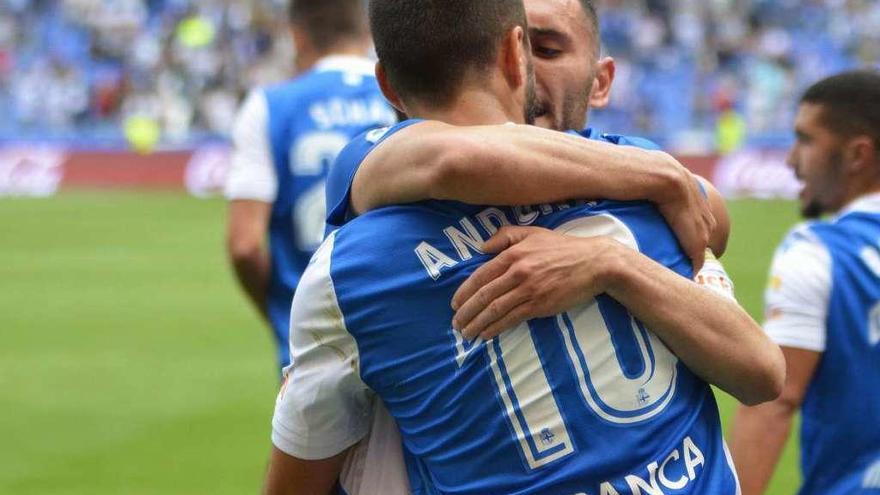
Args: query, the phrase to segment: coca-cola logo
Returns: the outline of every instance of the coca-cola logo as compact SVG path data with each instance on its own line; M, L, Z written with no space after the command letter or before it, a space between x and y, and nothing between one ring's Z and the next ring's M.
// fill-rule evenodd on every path
M216 196L222 194L225 182L230 166L230 149L226 146L219 145L200 149L193 154L188 163L185 172L185 184L188 192L194 196L202 198Z
M67 157L66 151L55 148L45 148L11 147L9 148L0 148L0 196L21 196L46 197L54 195L58 189L63 177L63 165Z
M743 197L759 198L764 199L775 198L794 199L798 197L801 186L792 169L786 165L786 152L777 150L768 151L762 150L747 150L727 156L720 161L714 175L714 182L716 186L723 195L730 198Z

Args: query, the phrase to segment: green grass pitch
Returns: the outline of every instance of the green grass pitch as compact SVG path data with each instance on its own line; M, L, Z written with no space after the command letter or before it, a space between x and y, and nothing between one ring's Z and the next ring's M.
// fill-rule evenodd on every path
M124 494L238 494L258 492L269 448L269 427L277 383L272 346L268 334L239 293L226 266L223 249L224 204L218 200L197 200L171 194L75 193L48 200L0 200L0 481L0 493L21 495ZM738 298L753 315L759 316L766 271L773 248L797 217L793 203L741 201L731 203L735 229L725 263L737 283ZM798 480L794 445L790 445L769 493L793 494ZM725 421L732 415L733 401L720 396Z

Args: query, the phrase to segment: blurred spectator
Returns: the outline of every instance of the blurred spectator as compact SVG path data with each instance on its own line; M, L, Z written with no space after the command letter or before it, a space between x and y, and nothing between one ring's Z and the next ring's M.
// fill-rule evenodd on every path
M199 134L226 135L239 99L252 85L276 82L289 76L293 52L287 33L283 0L0 0L0 108L13 118L7 136L78 136L86 138L97 130L111 130L122 139L126 134L125 124L135 117L158 123L164 144L184 144Z
M198 135L226 135L235 105L249 87L280 81L290 76L293 49L286 32L284 0L0 0L0 109L12 117L11 132L53 135L66 132L85 137L96 129L115 129L121 135L123 122L135 114L158 121L164 144L185 144ZM602 19L604 51L618 60L618 72L611 108L595 115L595 125L616 132L647 135L668 144L704 142L726 147L730 144L718 142L718 122L727 122L733 135L747 129L749 137L786 136L799 92L814 81L830 73L858 65L880 66L880 2L873 0L596 0Z
M715 149L736 147L744 135L787 137L797 98L804 88L821 77L851 66L880 66L880 1L866 0L598 0L605 52L617 59L619 71L610 111L598 112L594 120L599 126L617 131L647 134L667 143L680 143L679 136L691 141L702 132L706 142L715 143ZM630 78L622 86L620 78Z
M729 100L722 100L718 102L719 115L716 130L716 137L717 149L720 154L725 155L734 152L741 148L744 143L746 137L747 131L745 122L741 115L737 112Z

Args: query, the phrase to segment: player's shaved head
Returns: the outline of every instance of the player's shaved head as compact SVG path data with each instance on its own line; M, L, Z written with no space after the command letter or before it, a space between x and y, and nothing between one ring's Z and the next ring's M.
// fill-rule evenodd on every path
M517 25L526 28L526 17L522 0L371 0L369 4L369 17L377 54L391 84L403 99L415 98L441 105L448 103L457 93L466 75L471 71L488 69L495 61L504 36Z
M865 135L873 139L876 147L880 151L880 72L869 70L860 70L847 72L824 79L808 89L802 98L801 103L821 105L823 122L828 129L840 135Z
M597 41L599 38L600 26L598 13L593 0L580 0L580 3L586 16L593 31L593 34ZM598 53L599 46L598 41L595 47Z
M290 24L303 30L309 37L315 48L320 51L328 51L339 44L365 37L367 33L367 23L364 6L362 0L290 0L288 11Z

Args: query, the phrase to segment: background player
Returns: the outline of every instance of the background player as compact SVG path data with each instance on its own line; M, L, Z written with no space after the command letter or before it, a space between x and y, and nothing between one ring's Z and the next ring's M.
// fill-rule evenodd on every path
M303 486L319 472L338 469L343 449L363 437L371 397L360 376L377 391L399 421L408 445L441 492L478 493L606 491L630 493L663 485L692 493L735 493L735 477L727 461L711 389L677 361L664 344L646 330L635 330L625 309L610 300L581 307L567 324L564 317L533 323L548 327L559 324L569 328L569 349L589 354L590 377L579 373L582 389L566 364L562 338L537 346L556 357L539 360L527 326L490 343L467 344L450 328L451 308L436 301L448 300L460 281L483 260L478 241L500 217L552 227L564 224L581 233L611 233L634 248L638 242L631 230L612 219L614 212L640 224L651 252L687 275L691 268L661 218L646 204L519 209L486 209L455 204L430 203L417 207L391 208L365 215L332 235L315 258L294 301L294 363L289 375L290 388L314 394L282 393L276 414L273 461L268 482L270 493L287 493L297 480L302 493L324 493L329 486ZM466 121L473 124L523 120L523 102L528 100L527 55L522 16L504 17L505 9L517 9L516 2L497 0L476 3L376 0L371 4L377 48L388 70L387 94L400 104L392 88L401 88L407 114ZM588 251L612 258L595 260L594 267L627 267L663 279L670 276L670 285L647 285L645 289L683 291L698 299L717 297L664 269L656 273L634 259L615 265L613 254L628 249L602 237ZM372 132L349 147L339 158L361 160L383 136ZM623 341L610 343L605 318L620 326ZM567 400L566 415L572 421L570 431L554 401ZM458 69L435 64L455 52ZM456 25L451 33L426 28L442 19L441 25ZM751 324L738 328L760 338L760 330ZM485 47L461 57L460 46ZM554 367L555 379L544 376L543 366ZM769 371L776 368L757 359L754 364ZM598 388L598 397L588 392L588 381ZM302 459L326 459L309 463L283 453L282 449ZM594 339L580 340L583 332L595 332ZM473 458L474 451L489 456L481 462ZM634 288L620 286L622 299ZM615 290L597 282L596 291ZM623 429L607 425L606 421L628 425ZM511 438L508 422L519 434ZM409 22L395 22L402 14Z
M805 185L800 197L804 216L811 219L823 214L837 214L832 220L809 222L795 228L778 249L773 262L766 297L766 332L783 348L789 373L780 399L754 408L741 407L735 421L732 448L746 495L761 495L767 486L790 431L792 418L799 408L803 413L801 436L803 482L800 495L874 494L880 492L880 341L880 75L876 72L849 72L820 81L805 92L795 123L796 142L790 153L789 162Z
M234 130L234 153L225 194L230 199L227 250L241 286L272 327L278 349L278 358L282 367L289 364L288 337L290 302L301 274L322 237L325 213L324 184L326 173L338 153L352 137L369 128L394 123L396 117L381 95L373 74L373 62L366 58L371 44L362 2L358 0L292 0L289 9L292 35L297 49L296 66L301 75L288 83L253 91L242 106Z

